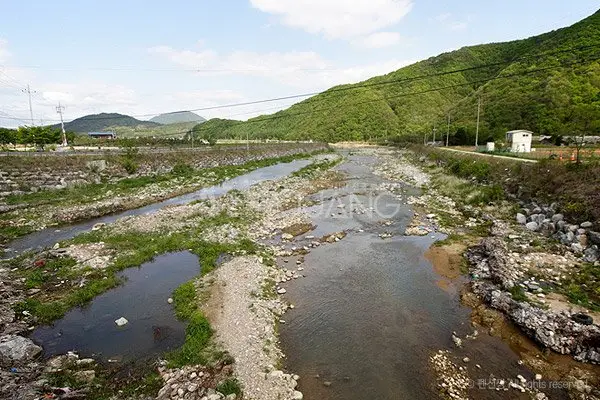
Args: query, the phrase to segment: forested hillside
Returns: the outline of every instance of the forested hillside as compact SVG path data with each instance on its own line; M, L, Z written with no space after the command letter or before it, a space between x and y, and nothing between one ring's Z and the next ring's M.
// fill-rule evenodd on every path
M414 136L419 137L437 127L439 131L446 133L448 115L451 121L450 134L458 132L470 139L474 134L478 98L482 101L480 133L483 140L489 137L501 138L508 129L529 129L541 134L570 134L584 129L592 133L600 129L593 119L600 119L600 11L572 26L523 40L466 47L413 64L386 75L373 78L357 84L337 86L273 115L256 117L245 122L216 119L207 121L193 130L200 136L245 138L247 133L253 138L310 139L327 141L360 140Z

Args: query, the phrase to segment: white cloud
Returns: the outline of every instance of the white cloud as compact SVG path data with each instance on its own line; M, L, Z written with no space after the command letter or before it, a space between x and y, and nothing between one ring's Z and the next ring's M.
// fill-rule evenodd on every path
M391 46L399 43L402 39L400 34L396 32L377 32L353 41L353 45L354 44L360 47L371 48L382 48Z
M313 34L322 34L331 39L347 38L354 38L367 35L385 28L397 23L412 9L412 0L355 0L351 1L345 0L250 0L252 6L264 12L278 16L283 24L292 27L302 29Z
M195 69L200 62L203 66L199 75L231 75L254 76L265 78L281 84L303 90L318 91L326 89L334 84L353 83L377 75L390 72L409 64L413 60L392 60L384 62L350 67L339 67L332 62L321 57L318 53L310 51L304 52L295 51L289 52L271 52L263 53L244 51L235 51L231 53L222 55L212 50L202 49L195 51L184 49L176 49L166 46L157 46L149 49L150 53L160 56L186 69ZM391 39L387 38L380 39L380 43ZM372 45L376 44L377 40L373 40Z
M432 18L433 22L441 24L445 28L451 31L462 31L467 29L470 21L471 21L473 16L469 15L464 19L456 19L452 13L442 13Z

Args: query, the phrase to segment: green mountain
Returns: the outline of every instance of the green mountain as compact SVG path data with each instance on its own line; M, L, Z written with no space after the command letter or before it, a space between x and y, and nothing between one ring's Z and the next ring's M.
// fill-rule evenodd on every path
M470 46L421 61L386 75L373 78L357 84L337 86L272 115L256 117L245 122L216 119L210 120L194 129L197 135L224 138L245 138L247 133L254 138L311 139L327 141L360 140L414 136L421 138L435 126L439 132L446 133L448 114L451 120L450 133L460 132L471 140L474 135L478 99L482 101L480 133L483 139L490 137L502 138L507 130L522 128L543 134L569 134L577 130L577 124L600 109L600 11L574 25L527 39L508 42Z
M69 122L65 123L65 130L79 133L83 133L108 130L112 127L153 127L161 125L154 122L138 120L132 117L126 115L115 113L100 113L81 117ZM60 127L60 125L55 125L55 127Z
M170 124L188 122L192 122L201 123L206 121L204 118L192 112L188 111L177 112L167 113L161 114L150 119L151 122L155 122L159 124L166 125Z

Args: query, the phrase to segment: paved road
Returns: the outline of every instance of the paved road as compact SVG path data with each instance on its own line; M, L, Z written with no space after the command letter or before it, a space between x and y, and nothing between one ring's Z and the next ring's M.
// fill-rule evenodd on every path
M524 158L516 157L503 156L485 153L465 151L463 150L454 149L442 147L437 148L446 151L461 153L469 155L473 155L485 157L505 159L515 161L530 163L536 163L539 161L532 159L528 159Z

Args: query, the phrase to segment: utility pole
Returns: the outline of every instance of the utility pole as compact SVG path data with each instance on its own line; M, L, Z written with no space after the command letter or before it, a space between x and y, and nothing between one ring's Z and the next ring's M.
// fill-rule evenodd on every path
M35 91L31 91L30 86L29 84L28 84L26 89L22 89L22 91L28 94L29 103L30 115L32 126L34 126L35 125L34 120L32 108L32 104L31 95L32 93L36 93Z
M478 139L479 127L480 115L481 101L481 97L478 98L477 118L476 131L475 146L476 150L478 146Z
M447 148L449 144L449 140L450 124L450 115L448 112L447 119L447 131L446 142L446 146Z
M56 108L57 113L60 115L61 124L62 136L62 146L65 147L68 145L64 125L63 116L63 112L65 108L59 102L58 106Z

